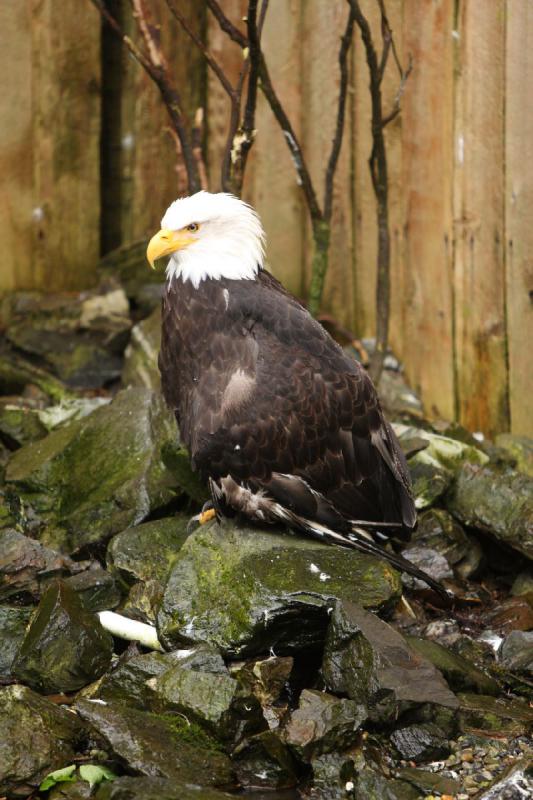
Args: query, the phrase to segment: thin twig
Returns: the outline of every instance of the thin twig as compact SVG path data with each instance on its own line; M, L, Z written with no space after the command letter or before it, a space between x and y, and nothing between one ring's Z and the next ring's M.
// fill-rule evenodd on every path
M231 98L234 93L234 89L221 67L214 57L205 46L202 41L192 29L183 15L172 0L166 0L166 4L173 15L178 21L185 32L194 43L203 56L207 64L214 72L225 91Z
M217 21L222 31L225 33L236 43L243 49L247 47L247 40L245 36L230 20L224 13L216 0L207 0L207 6Z
M324 219L329 222L332 214L333 182L341 148L345 123L345 111L348 82L348 68L347 59L352 40L355 17L352 9L350 9L346 28L342 39L338 57L341 76L338 103L336 126L332 147L326 171L324 199Z

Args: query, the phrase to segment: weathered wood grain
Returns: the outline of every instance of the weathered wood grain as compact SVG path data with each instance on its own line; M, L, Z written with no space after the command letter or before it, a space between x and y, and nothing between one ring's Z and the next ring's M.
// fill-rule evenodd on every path
M402 114L403 154L402 170L405 208L404 241L404 346L400 354L405 362L407 375L413 386L421 392L428 412L452 419L454 414L452 267L453 93L453 41L452 36L454 3L450 0L404 0L404 51L412 54L414 67L404 93Z
M480 0L460 4L455 141L455 173L454 218L456 239L454 271L456 392L458 416L469 428L490 434L509 426L506 357L504 240L504 45L505 25L503 0L488 4Z
M533 436L533 416L532 412L533 384L532 356L533 328L533 105L531 101L533 81L533 5L527 0L514 1L507 5L505 158L506 172L505 201L507 302L507 323L511 430L515 433Z
M2 186L0 193L3 222L0 235L4 251L8 251L0 276L0 288L36 288L59 289L87 286L94 280L99 253L100 20L96 10L88 3L66 5L59 0L43 0L37 3L26 0L5 0L0 9L2 38L0 65L3 81L0 133L0 162L2 166Z

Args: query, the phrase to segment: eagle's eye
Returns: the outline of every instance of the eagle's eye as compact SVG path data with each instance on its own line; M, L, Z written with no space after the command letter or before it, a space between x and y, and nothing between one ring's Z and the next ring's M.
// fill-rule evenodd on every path
M194 232L198 231L199 227L199 224L197 223L190 223L190 224L186 226L186 230L191 231L189 232Z

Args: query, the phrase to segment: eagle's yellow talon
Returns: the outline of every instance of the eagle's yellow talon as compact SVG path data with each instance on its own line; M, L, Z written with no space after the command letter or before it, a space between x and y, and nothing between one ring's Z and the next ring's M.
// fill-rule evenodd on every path
M208 510L201 512L198 519L200 525L204 525L215 517L216 513L215 509L208 509Z

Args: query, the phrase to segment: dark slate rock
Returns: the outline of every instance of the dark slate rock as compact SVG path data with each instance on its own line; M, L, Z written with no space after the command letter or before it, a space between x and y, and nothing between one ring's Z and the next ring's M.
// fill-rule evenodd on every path
M458 707L457 699L438 670L427 660L411 649L400 634L376 616L351 603L339 602L334 609L328 634L322 667L322 673L327 687L333 692L345 695L367 707L370 720L377 722L393 722L402 711L426 704L441 706L454 710Z
M115 700L124 702L133 707L146 710L152 707L155 694L148 684L149 680L162 674L176 663L177 655L173 653L165 653L152 652L133 657L122 663L114 670L103 678L96 696L104 700Z
M127 529L118 534L110 541L107 551L107 564L109 569L120 578L124 585L128 587L139 581L155 580L164 585L179 551L188 537L187 527L190 517L185 514L147 522Z
M193 782L187 782L151 777L122 777L115 781L106 783L100 786L95 796L95 800L221 800L225 798L235 800L235 795L220 791L216 789L198 785Z
M100 701L80 700L75 707L79 715L100 735L117 758L136 774L167 779L183 783L199 784L203 786L229 786L234 782L230 761L223 753L205 748L203 739L193 744L183 738L183 727L189 733L187 724L177 717L175 725L171 717L163 717L141 711L116 702L104 704Z
M437 551L443 555L448 563L453 566L466 557L471 545L470 541L459 523L444 509L432 508L419 515L417 528L411 538L412 545L429 548Z
M414 767L404 767L397 771L397 775L402 781L406 781L419 790L423 796L436 793L440 795L450 795L453 797L460 792L461 788L459 781L449 777L443 776L437 773L433 773L423 769L418 769Z
M444 676L451 688L457 691L473 691L482 694L496 695L501 691L498 682L492 677L462 656L451 651L437 642L415 637L407 636L406 640L410 647L432 663Z
M345 753L326 753L314 757L311 762L313 780L309 795L314 800L345 800L353 795L347 792L346 786L353 785L355 773L354 754L352 750Z
M299 771L298 766L291 753L276 731L266 730L243 741L234 751L232 755L232 761L239 783L247 789L274 789L278 790L294 787L298 781Z
M295 660L290 656L270 656L270 657L246 662L233 673L249 686L263 707L267 707L278 701L286 687L292 672Z
M119 587L111 574L102 568L91 568L83 571L66 579L65 584L75 591L87 611L95 612L114 609L120 604L122 597Z
M216 738L224 741L239 742L245 737L260 731L267 727L259 702L247 687L231 676L226 668L215 665L215 671L209 671L209 664L189 662L184 658L159 676L150 680L149 685L155 696L155 702L159 710L165 712L176 712L204 727Z
M499 651L499 657L502 664L511 671L533 677L533 631L528 632L516 630L510 633L504 640Z
M12 597L26 601L38 601L42 588L52 578L69 574L74 565L69 559L11 528L0 531L0 601L4 602Z
M493 735L516 736L527 734L533 729L533 710L524 702L503 697L497 698L489 696L464 693L459 693L458 698L460 703L459 720L461 731L469 733L482 733L487 736Z
M47 693L76 691L102 675L110 665L113 649L113 638L103 629L97 616L86 611L74 591L63 583L57 581L44 594L13 665L13 672L18 678L36 689Z
M227 655L238 656L268 653L272 647L281 655L319 645L323 642L334 597L345 598L374 609L391 608L400 596L399 576L387 563L362 554L320 544L312 540L276 530L266 531L245 527L226 521L223 525L213 524L199 530L189 537L181 549L168 581L158 619L159 639L169 648L204 641L213 643Z
M284 739L302 761L309 762L313 757L325 753L344 750L356 741L358 730L367 717L366 708L352 700L334 697L324 692L304 689L301 694L298 708L292 714L284 732Z
M33 610L31 607L16 607L0 605L0 679L6 679L10 677L12 665L17 652L25 636L27 626Z
M13 685L5 688L0 688L0 795L19 796L27 796L36 788L48 773L72 762L76 749L84 734L82 725L77 717L36 694L28 688L20 685Z
M0 395L11 395L22 394L28 386L37 386L44 396L58 403L72 396L72 392L59 380L46 370L37 366L19 354L14 352L3 345L0 349Z
M114 534L143 520L149 513L170 501L179 491L174 477L162 462L162 450L165 445L172 446L177 437L175 423L160 397L145 389L129 389L119 393L109 405L99 408L87 417L57 429L40 441L26 446L14 453L7 467L6 477L10 490L40 519L43 529L40 536L42 542L68 552L74 552L87 545L107 540Z
M422 723L399 728L392 732L390 739L402 759L421 763L446 758L450 753L450 748L448 740L442 730L436 725L429 723Z
M373 769L363 769L357 773L353 781L354 785L353 796L358 799L365 800L420 800L421 795L418 789L412 784L406 781L387 778ZM339 800L344 800L346 793L342 796L339 796ZM328 797L324 794L324 800Z
M503 543L533 559L533 479L522 473L508 469L499 469L493 466L483 467L473 464L465 464L459 473L447 502L449 510L464 524L490 534Z

